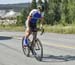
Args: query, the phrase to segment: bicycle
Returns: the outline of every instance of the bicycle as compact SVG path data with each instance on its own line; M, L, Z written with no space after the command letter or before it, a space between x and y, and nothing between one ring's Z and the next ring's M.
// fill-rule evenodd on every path
M30 50L33 56L34 54L34 56L37 60L42 61L43 55L43 47L41 41L40 41L38 37L37 39L37 34L36 32L32 32L33 38L31 42L29 38L28 40L29 44L28 46L24 48L23 46L24 36L22 39L22 47L24 55L26 55L28 58L30 55ZM40 30L41 30L41 36L44 32L44 29L38 29L37 28L37 32ZM40 52L39 53L39 51L40 51Z

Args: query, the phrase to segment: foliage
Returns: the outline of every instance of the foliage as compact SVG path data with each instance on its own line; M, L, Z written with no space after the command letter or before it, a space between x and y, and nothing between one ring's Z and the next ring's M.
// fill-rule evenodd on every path
M21 12L21 15L19 16L17 16L17 23L15 24L20 25L24 25L25 23L25 21L27 17L27 12L24 8Z
M37 7L36 0L32 0L31 7L31 9L36 9Z
M37 4L41 4L39 5L44 4L45 20L46 24L50 25L59 24L61 23L62 24L65 26L67 24L71 24L75 22L75 0L44 0L44 2L41 1L43 0L38 0L36 3L36 0L32 0L31 5L31 7L29 9L30 12L30 9L33 9L37 7ZM27 16L28 10L22 10L21 14L23 15L17 17L17 22L18 20L17 24L24 24L25 21Z

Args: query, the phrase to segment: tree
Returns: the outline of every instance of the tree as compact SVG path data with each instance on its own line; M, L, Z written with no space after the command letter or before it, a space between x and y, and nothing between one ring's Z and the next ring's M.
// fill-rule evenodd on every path
M24 9L21 11L21 15L19 16L17 16L17 25L25 25L25 21L27 17L27 13L26 9Z
M49 8L49 4L47 0L44 0L44 9L46 13L48 12Z
M45 18L45 22L48 24L50 24L50 21L49 18L50 20L49 15L50 17L49 12L49 5L47 0L44 0L44 6Z
M38 5L41 5L43 3L42 0L38 0Z
M62 0L54 0L55 5L53 11L54 9L54 18L55 22L59 23L58 22L60 21L61 17L61 12L60 7L61 3L60 5L61 1Z
M47 23L54 24L55 22L60 23L58 22L62 23L65 23L70 24L75 21L75 0L48 0L49 6L49 12L48 16L49 14L49 18L48 18L50 22Z
M36 0L32 0L31 7L31 9L36 9L37 7Z
M48 14L49 20L48 24L49 24L53 25L55 21L54 18L55 15L54 10L56 4L53 2L56 0L48 0L49 6L49 13Z
M75 0L68 0L68 4L69 14L69 23L71 23L75 21Z

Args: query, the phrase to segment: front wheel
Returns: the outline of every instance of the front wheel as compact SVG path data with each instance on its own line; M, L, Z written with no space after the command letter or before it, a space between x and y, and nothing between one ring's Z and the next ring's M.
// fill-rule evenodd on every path
M36 59L42 61L43 55L43 48L42 44L39 39L36 39L34 42L35 45L33 49L36 54L34 55Z
M26 55L28 58L30 55L30 50L28 46L25 47L23 46L24 42L24 36L22 39L22 47L24 55ZM29 40L28 39L28 41L29 41Z

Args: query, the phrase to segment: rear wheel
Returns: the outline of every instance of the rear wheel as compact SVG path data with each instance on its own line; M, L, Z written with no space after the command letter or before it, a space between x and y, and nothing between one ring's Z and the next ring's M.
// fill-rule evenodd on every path
M25 47L23 46L24 42L24 36L22 39L22 47L24 55L26 55L28 58L30 55L30 50L28 46ZM30 42L30 41L29 40L29 42Z
M42 61L43 55L43 47L39 39L38 39L34 41L34 45L33 49L35 58L40 61Z

